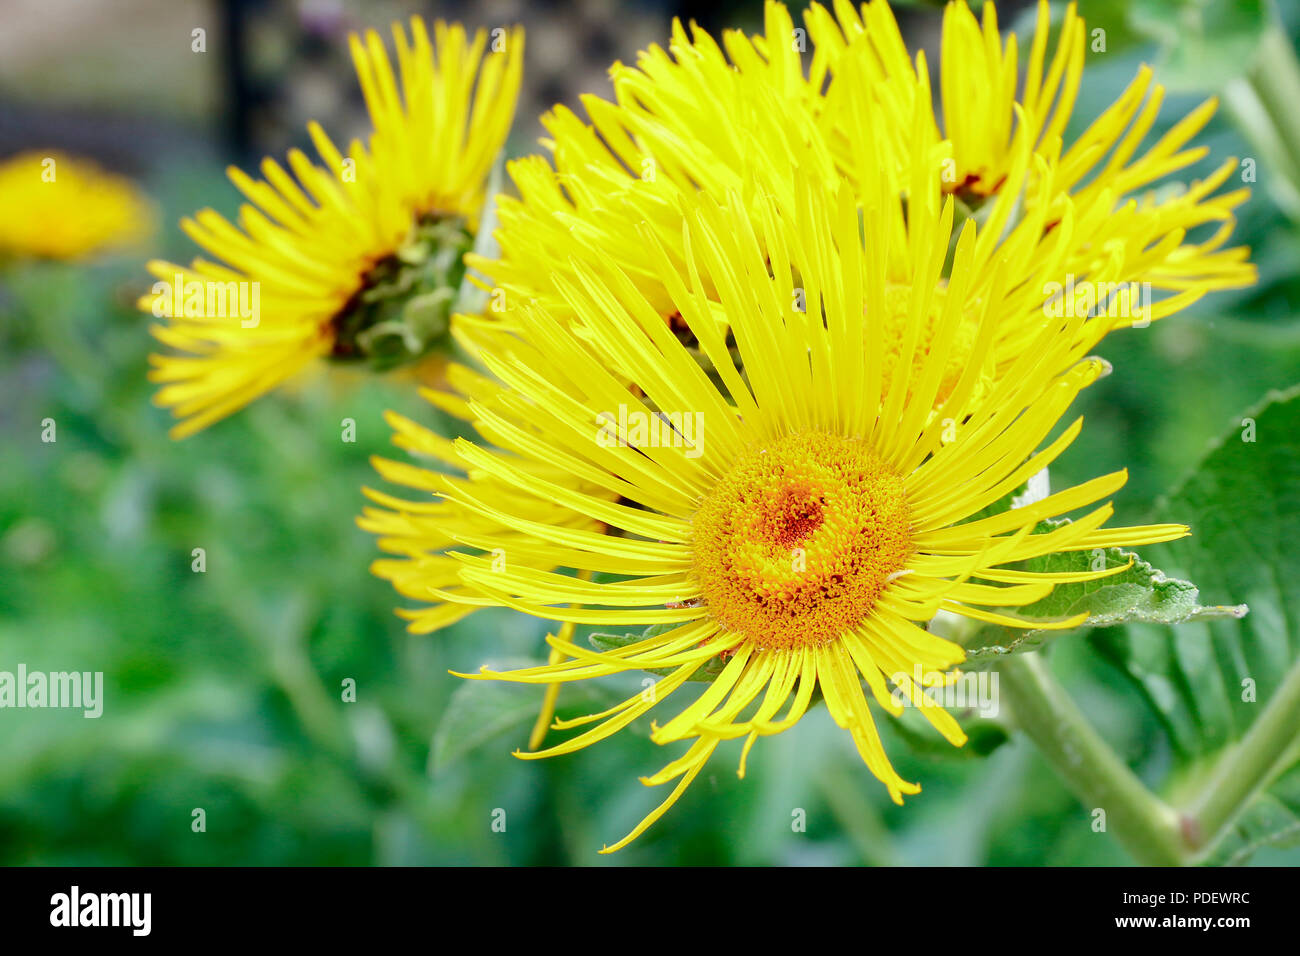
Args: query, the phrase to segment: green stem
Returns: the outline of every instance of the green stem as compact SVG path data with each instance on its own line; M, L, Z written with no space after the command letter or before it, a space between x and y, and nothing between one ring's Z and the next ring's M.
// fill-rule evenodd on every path
M1300 97L1300 63L1289 38L1279 24L1274 23L1265 32L1261 40L1256 59L1248 78L1264 107L1275 122L1277 134L1283 145L1294 169L1300 169L1300 125L1296 119L1297 97Z
M997 664L1001 680L1000 692L1011 707L1018 726L1032 739L1047 760L1085 806L1105 810L1106 827L1141 865L1179 865L1185 860L1178 813L1152 794L1104 741L1048 671L1037 652L1007 656Z
M1258 158L1270 165L1273 177L1270 183L1274 195L1287 214L1300 222L1300 124L1296 118L1296 105L1300 100L1300 63L1288 37L1280 25L1274 23L1263 33L1253 62L1242 78L1230 82L1224 89L1225 101L1242 132L1260 154Z
M1296 742L1300 720L1300 660L1289 671L1282 684L1243 738L1220 759L1209 782L1189 811L1188 841L1194 851L1202 852L1212 847L1227 827L1282 767L1287 753Z
M866 865L876 867L898 866L899 862L894 852L891 833L884 823L880 813L867 797L866 793L845 771L843 765L831 763L818 776L817 784L832 813L848 835Z

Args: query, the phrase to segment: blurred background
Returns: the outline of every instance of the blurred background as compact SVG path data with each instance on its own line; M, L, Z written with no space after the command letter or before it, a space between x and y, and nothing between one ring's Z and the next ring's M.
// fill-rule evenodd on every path
M35 864L1124 864L1127 860L1022 738L995 730L960 752L886 724L887 748L901 773L925 791L895 808L822 709L754 750L746 781L735 778L736 748L725 748L672 812L629 849L610 858L594 851L620 837L665 795L636 782L671 757L648 741L646 725L576 755L533 763L516 760L541 697L538 688L463 683L446 672L537 657L543 627L512 614L484 612L432 637L406 635L389 584L368 575L374 540L354 527L373 453L398 456L380 415L386 407L450 430L404 381L313 377L180 444L170 441L145 379L149 318L131 305L150 283L141 264L154 256L186 262L194 253L175 221L206 205L233 216L239 202L222 169L307 143L305 121L316 117L340 141L366 132L345 34L417 13L491 26L521 21L528 30L525 92L510 152L535 150L540 111L588 91L608 93L607 65L666 37L674 14L710 27L761 28L762 4L584 1L575 3L124 0L5 0L0 18L0 158L33 148L85 155L138 181L157 205L159 231L140 248L87 263L0 263L0 669L103 671L104 717L87 721L78 710L0 710L0 864ZM1248 291L1213 294L1175 319L1110 337L1103 350L1117 370L1081 400L1088 427L1052 474L1056 487L1126 466L1131 480L1116 502L1116 522L1139 522L1264 392L1300 382L1300 235L1291 180L1262 157L1252 199L1243 207L1236 241L1251 245L1261 281ZM1186 29L1189 2L1081 3L1089 27L1106 29L1106 52L1089 54L1072 135L1115 99L1144 61L1172 88L1159 122L1167 127L1212 93L1229 101L1200 140L1212 148L1198 175L1230 156L1261 156L1238 97L1256 23L1236 3ZM1051 665L1077 701L1145 780L1161 782L1179 758L1168 727L1094 632L1058 642ZM561 714L575 714L637 690L635 678L561 693ZM912 45L935 49L941 10L909 3L897 9ZM1294 48L1300 11L1293 1L1258 11L1279 17ZM1025 32L1027 4L999 4L1000 23ZM1254 862L1300 864L1300 850L1269 847ZM340 442L341 419L356 420L356 443ZM57 421L57 442L41 442L41 421ZM193 30L205 30L207 52L192 52ZM193 549L205 549L206 571L192 571ZM1240 600L1235 594L1204 593L1207 604ZM192 829L195 808L205 810L206 832ZM345 682L355 681L356 703L342 702ZM791 827L796 810L806 812L806 833Z

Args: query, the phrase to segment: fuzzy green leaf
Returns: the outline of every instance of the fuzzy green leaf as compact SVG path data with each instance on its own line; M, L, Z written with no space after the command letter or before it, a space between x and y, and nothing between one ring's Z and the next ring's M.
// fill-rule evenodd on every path
M1130 566L1120 574L1091 581L1058 585L1048 597L1014 611L1012 615L1029 620L1055 621L1086 613L1090 616L1080 627L1107 628L1130 623L1175 624L1219 618L1240 618L1248 612L1245 605L1204 606L1199 601L1199 588L1191 582L1171 577L1130 551L1115 548L1053 554L1021 563L1021 569L1038 572L1077 572ZM1023 630L993 626L980 629L966 645L968 663L982 663L1007 654L1036 650L1055 635L1069 632L1030 628ZM1064 521L1044 521L1037 530L1045 532L1062 525Z

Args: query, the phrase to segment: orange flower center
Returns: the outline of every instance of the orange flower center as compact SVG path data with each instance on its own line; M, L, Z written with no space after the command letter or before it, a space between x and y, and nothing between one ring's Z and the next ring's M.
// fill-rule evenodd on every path
M693 519L694 568L710 613L720 624L766 648L797 648L830 642L863 622L892 576L903 569L912 552L910 517L902 479L862 440L809 431L753 446L705 499Z

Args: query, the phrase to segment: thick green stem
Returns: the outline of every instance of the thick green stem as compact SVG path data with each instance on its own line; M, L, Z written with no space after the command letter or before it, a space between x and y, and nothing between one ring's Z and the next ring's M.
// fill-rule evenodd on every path
M1188 840L1194 851L1205 851L1216 843L1221 833L1251 801L1256 794L1269 783L1300 734L1300 660L1291 667L1282 684L1240 742L1222 756L1205 788L1189 810Z
M1038 653L1011 655L998 663L1003 699L1010 704L1017 725L1032 739L1047 760L1087 808L1105 810L1105 827L1141 865L1179 865L1185 860L1178 813L1152 794L1104 741L1048 671Z

